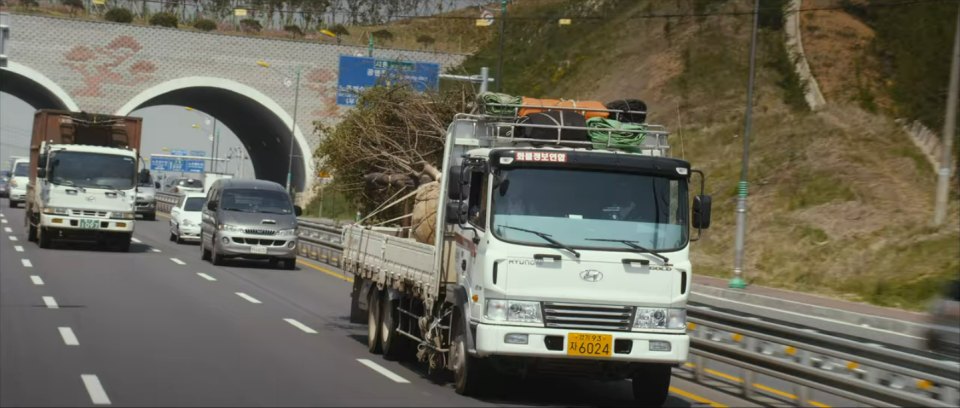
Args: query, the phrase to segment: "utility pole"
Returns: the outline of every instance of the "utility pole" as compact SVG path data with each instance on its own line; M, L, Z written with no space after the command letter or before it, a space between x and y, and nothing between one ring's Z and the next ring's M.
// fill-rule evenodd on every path
M501 11L499 33L499 55L497 76L501 79L497 83L497 91L501 93L504 75L503 74L503 58L504 36L505 21L507 13L507 0L501 0Z
M949 182L952 170L952 160L953 150L952 143L956 133L956 127L958 103L958 95L960 84L960 48L960 6L958 6L957 21L956 25L948 91L947 104L941 149L941 156L936 195L934 221L934 226L940 226L944 223L948 204Z
M290 145L288 165L287 184L287 189L292 198L294 195L294 187L292 184L292 169L294 157L294 146L296 142L295 131L299 97L299 88L302 69L298 68L296 71L294 108L290 130Z
M754 86L757 32L758 31L759 9L760 0L755 0L754 13L749 62L749 73L743 143L743 150L740 182L738 186L738 195L736 213L735 257L734 276L729 282L729 288L744 289L747 285L743 278L744 248L746 225L748 182L749 144L752 121L752 107Z

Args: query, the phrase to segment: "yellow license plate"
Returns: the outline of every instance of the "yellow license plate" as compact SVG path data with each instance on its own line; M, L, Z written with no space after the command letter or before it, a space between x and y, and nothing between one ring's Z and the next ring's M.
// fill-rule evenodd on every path
M587 333L568 333L567 338L567 355L572 356L603 357L608 357L612 355L612 335Z

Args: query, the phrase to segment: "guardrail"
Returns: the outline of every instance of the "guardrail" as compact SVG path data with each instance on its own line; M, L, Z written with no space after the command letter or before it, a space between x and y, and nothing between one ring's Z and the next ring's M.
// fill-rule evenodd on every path
M874 343L829 335L809 328L791 326L763 320L755 316L730 313L705 306L688 305L688 327L691 338L692 363L684 367L700 382L708 378L738 387L745 398L752 398L758 394L801 406L810 406L810 390L816 390L870 406L916 406L955 407L960 405L960 367L955 363L886 348ZM332 222L300 219L300 255L340 267L342 250L340 228ZM758 375L773 377L794 384L794 395L773 391L768 387L758 387L753 379ZM745 370L744 379L717 375L704 364L707 360L735 366Z
M169 214L172 207L177 203L179 199L183 195L163 192L156 192L155 194L156 208L158 212Z

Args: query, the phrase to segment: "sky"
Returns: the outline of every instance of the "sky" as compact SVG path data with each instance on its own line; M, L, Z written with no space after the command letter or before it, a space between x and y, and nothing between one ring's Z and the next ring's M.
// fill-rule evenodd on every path
M212 132L213 123L205 124L207 115L197 111L189 111L181 106L163 105L136 110L130 115L143 117L143 128L141 156L147 157L151 154L170 154L164 148L172 150L204 150L208 155L211 150L211 142L209 136ZM9 94L0 92L0 161L3 169L8 169L8 158L12 156L28 156L28 146L30 141L34 108L21 100ZM227 158L232 148L244 149L238 138L230 129L218 122L217 126L220 131L220 144L218 148L218 157ZM234 158L227 162L221 162L216 170L220 172L232 173L236 177L240 176L238 168L243 168L243 178L253 178L253 166L249 159L244 160L242 166L237 154L233 154ZM201 128L194 128L194 123Z

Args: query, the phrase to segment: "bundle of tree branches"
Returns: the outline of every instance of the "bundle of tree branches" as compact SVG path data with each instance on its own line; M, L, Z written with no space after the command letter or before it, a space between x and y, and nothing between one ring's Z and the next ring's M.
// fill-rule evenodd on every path
M464 88L438 93L431 92L419 93L407 85L371 87L360 95L356 108L347 113L340 123L332 127L317 125L322 140L314 155L323 169L334 176L333 187L342 192L366 215L438 178L446 130L456 112L467 112L467 106L473 99L472 89ZM394 206L377 214L369 221L376 222L389 220L412 213L413 198L407 203Z

